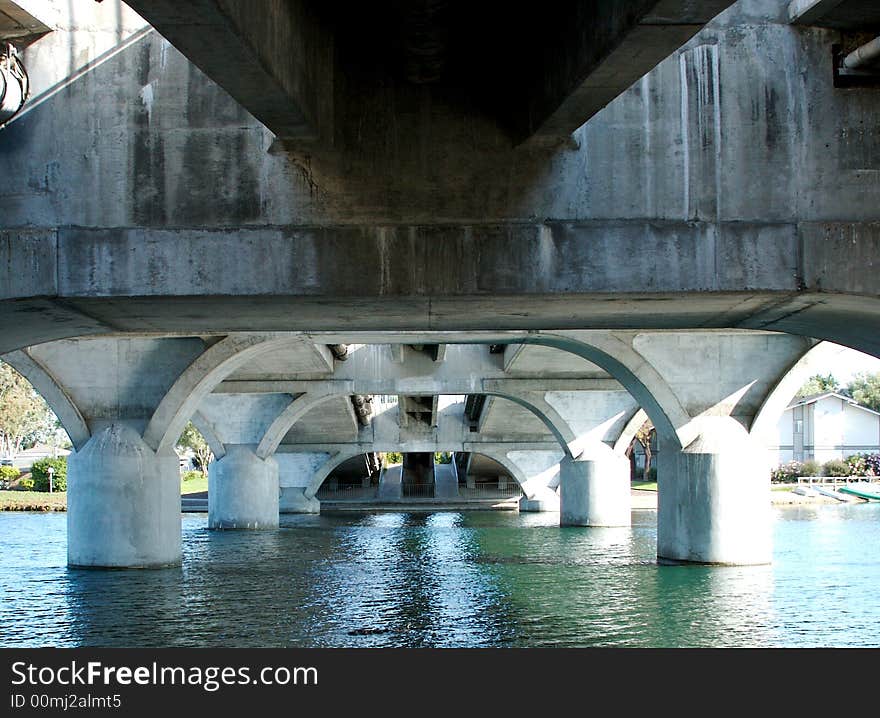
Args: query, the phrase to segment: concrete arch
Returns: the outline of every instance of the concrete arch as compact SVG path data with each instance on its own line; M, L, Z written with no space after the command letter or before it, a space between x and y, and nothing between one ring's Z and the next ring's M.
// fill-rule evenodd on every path
M513 462L509 458L502 450L482 449L469 453L480 454L498 463L506 469L516 481L521 488L525 491L527 478L521 469Z
M681 404L678 398L657 370L631 346L622 341L618 336L609 334L603 343L590 344L572 337L537 332L514 342L551 347L574 354L595 364L607 372L631 394L651 419L660 437L677 448L685 446L694 438L688 428L692 418Z
M52 373L40 363L24 348L3 355L2 359L27 379L38 393L42 396L58 418L68 435L75 449L79 450L87 443L91 435L88 425L75 403Z
M582 452L578 442L578 438L568 424L559 414L554 407L542 397L527 395L521 395L491 391L483 392L486 396L492 396L508 400L528 410L542 421L560 445L561 449L567 457L575 458Z
M313 498L327 477L339 466L346 461L364 453L362 450L356 451L338 451L334 453L328 458L326 462L319 467L304 490L305 497L309 499Z
M787 370L775 386L768 394L757 413L748 432L760 440L765 436L772 432L786 408L790 404L805 381L817 371L819 366L843 351L843 347L827 342L819 342L809 349L795 362Z
M643 409L639 408L627 423L614 445L613 450L617 453L623 454L631 443L639 430L649 418L647 414Z
M222 381L234 371L256 357L284 345L302 341L302 338L285 335L230 335L206 349L177 379L165 395L153 414L144 433L144 440L154 451L171 447L178 438L186 423L193 415L201 401Z
M274 454L284 437L302 417L316 407L329 400L348 395L348 391L339 391L324 393L305 393L295 398L275 419L266 431L261 440L255 453L260 459L265 459Z
M201 434L208 444L216 460L221 459L226 453L226 449L224 444L219 438L213 424L200 412L196 411L191 418L191 421Z

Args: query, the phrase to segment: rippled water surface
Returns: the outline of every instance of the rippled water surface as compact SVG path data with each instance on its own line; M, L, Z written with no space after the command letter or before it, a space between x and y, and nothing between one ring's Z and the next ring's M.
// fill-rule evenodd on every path
M392 513L285 517L278 532L209 532L204 514L183 516L184 561L180 569L137 571L87 571L66 568L66 523L64 514L0 513L0 646L632 646L880 646L880 504L778 509L775 514L775 562L765 567L669 567L656 565L656 512L635 511L632 529L558 528L558 515L478 512L418 514Z

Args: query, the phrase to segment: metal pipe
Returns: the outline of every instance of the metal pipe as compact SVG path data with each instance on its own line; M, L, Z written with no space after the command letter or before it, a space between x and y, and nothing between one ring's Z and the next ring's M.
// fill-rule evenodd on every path
M860 67L865 64L872 62L880 58L880 37L878 37L868 43L858 48L846 56L842 63L845 68L850 69L855 69Z

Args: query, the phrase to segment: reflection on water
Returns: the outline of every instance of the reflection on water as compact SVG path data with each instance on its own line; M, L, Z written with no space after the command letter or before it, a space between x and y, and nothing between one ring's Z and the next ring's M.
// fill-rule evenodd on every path
M880 545L880 504L779 509L775 516L775 564L762 567L661 567L656 564L656 513L635 511L631 529L558 528L556 515L479 512L358 514L331 516L286 516L278 532L208 532L204 515L184 515L184 563L179 569L139 571L86 571L66 568L66 521L62 514L0 513L0 595L0 646L173 646L837 646L878 646L880 564L875 547Z

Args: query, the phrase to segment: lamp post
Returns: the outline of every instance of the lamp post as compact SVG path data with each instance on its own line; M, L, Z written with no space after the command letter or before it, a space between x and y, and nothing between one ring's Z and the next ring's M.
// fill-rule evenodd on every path
M53 478L55 471L54 467L50 466L47 469L49 480L49 492L52 493L53 491Z

